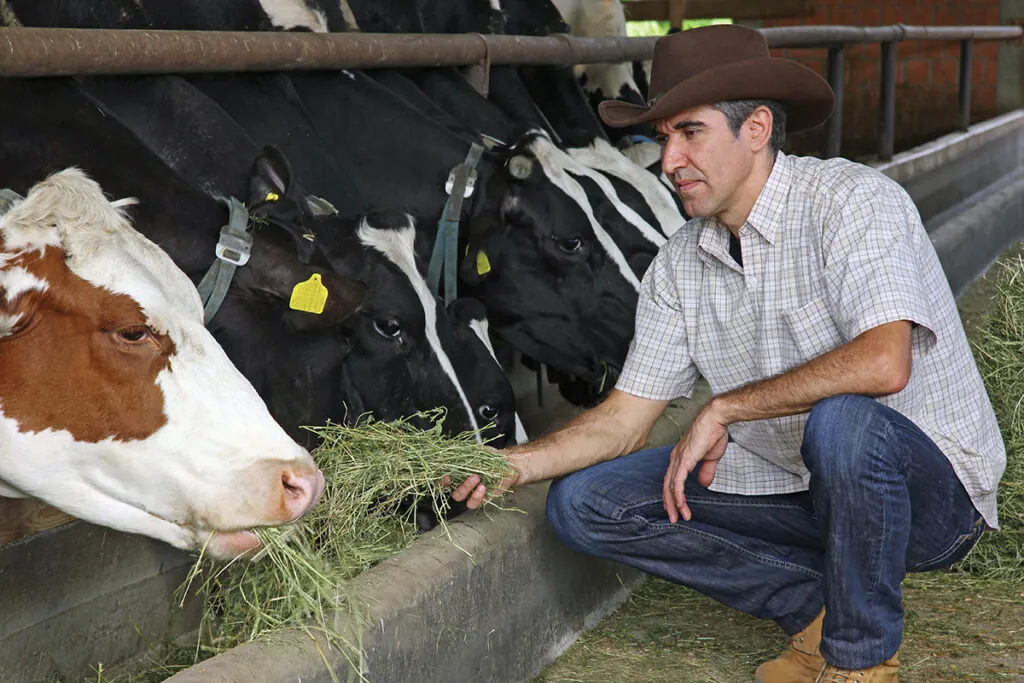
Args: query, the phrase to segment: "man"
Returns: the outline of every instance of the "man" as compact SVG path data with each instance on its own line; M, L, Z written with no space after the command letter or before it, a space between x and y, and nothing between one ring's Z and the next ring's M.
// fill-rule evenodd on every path
M564 544L587 554L613 559L691 587L745 613L775 620L791 637L787 650L755 672L759 682L896 681L902 628L901 582L906 572L943 568L966 556L986 528L997 528L995 490L1005 465L1005 448L940 264L911 199L899 185L868 167L843 160L794 157L780 152L784 132L818 125L830 116L835 99L826 81L795 62L770 57L760 32L737 26L710 26L662 38L655 49L648 106L603 101L599 113L610 126L655 121L665 174L673 180L691 221L663 246L642 281L633 342L617 387L604 402L548 436L506 451L519 473L515 485L556 477L546 504L550 522ZM698 372L708 380L713 395L677 446L636 452L670 399L690 395ZM488 493L474 475L452 495L478 508Z

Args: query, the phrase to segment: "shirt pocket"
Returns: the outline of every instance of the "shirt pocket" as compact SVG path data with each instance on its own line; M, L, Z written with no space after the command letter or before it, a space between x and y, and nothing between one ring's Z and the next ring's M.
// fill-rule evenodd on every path
M800 359L784 359L795 361L795 364L806 362L839 346L843 340L827 308L823 298L819 297L798 308L781 312L792 346L799 352Z

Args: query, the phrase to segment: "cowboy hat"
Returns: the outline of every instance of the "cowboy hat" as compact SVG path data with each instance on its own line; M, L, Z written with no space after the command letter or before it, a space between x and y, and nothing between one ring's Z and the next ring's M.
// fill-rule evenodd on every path
M829 83L811 69L791 60L770 57L766 40L759 31L738 25L712 25L683 31L661 38L655 42L648 102L645 106L614 100L600 102L599 114L608 126L619 127L668 118L692 107L739 99L765 99L778 101L786 113L788 131L797 131L813 127L825 121L833 112L835 97Z

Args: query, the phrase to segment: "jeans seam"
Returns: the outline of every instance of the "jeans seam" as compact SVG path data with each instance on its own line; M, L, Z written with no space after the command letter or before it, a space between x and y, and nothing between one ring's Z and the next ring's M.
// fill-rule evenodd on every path
M919 567L927 567L933 565L937 565L943 562L962 548L967 543L972 541L976 543L979 540L984 528L982 525L975 524L971 532L958 535L952 543L947 549L935 556L917 563L911 567L906 568L908 572L913 571L920 571Z
M699 536L734 550L740 555L763 564L802 573L812 578L819 579L823 577L821 573L796 564L773 558L756 553L725 539L706 532L677 524L652 522L639 515L630 515L630 518L649 528L666 529L673 529L681 532ZM662 499L655 497L636 501L629 505L618 506L612 518L622 522L629 509L658 502Z

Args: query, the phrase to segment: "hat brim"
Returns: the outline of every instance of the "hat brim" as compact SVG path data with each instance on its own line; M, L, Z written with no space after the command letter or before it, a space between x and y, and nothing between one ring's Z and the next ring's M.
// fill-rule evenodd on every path
M711 105L722 101L744 99L765 99L778 101L786 112L787 131L793 132L814 127L821 124L831 116L835 103L835 96L827 81L811 69L791 60L767 57L760 57L708 69L678 84L659 97L652 107L615 100L607 100L600 103L598 108L601 119L610 127L624 127L671 117L687 109L703 105Z

